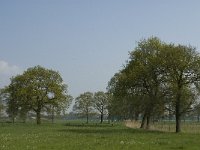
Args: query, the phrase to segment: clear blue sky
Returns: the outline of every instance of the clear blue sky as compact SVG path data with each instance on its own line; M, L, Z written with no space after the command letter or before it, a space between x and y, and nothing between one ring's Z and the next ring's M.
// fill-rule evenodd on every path
M58 70L61 74L64 80L69 86L69 92L75 97L81 93L87 91L92 91L105 90L108 82L113 75L119 70L128 58L128 51L133 50L136 45L136 41L138 41L142 38L147 38L150 36L158 36L162 40L168 42L172 42L184 44L190 44L199 48L200 44L200 0L105 0L1 0L0 5L0 86L8 84L11 76L21 72L29 67L40 65L51 69Z

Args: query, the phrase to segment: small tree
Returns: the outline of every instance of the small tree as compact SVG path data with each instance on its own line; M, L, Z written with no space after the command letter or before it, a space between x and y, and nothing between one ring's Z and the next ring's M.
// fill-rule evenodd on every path
M106 115L108 104L108 95L105 93L101 91L97 92L94 94L94 107L100 114L100 120L101 118L100 122L103 123L103 118L105 113Z
M1 115L5 107L4 105L3 98L4 100L3 94L4 96L3 91L3 89L0 89L0 118L1 116Z
M82 94L79 95L81 96L78 96L75 100L74 110L78 112L78 113L84 115L82 116L86 116L87 122L86 120L87 124L89 119L89 115L92 111L93 109L92 105L93 107L93 94L90 92L86 92Z
M19 111L19 103L14 94L15 94L15 89L11 87L6 87L2 89L1 90L1 99L5 101L7 107L6 108L6 112L11 120L12 120L12 123L14 123Z
M52 104L48 105L45 107L48 114L51 118L52 123L54 123L55 114L56 115L65 115L67 110L69 107L73 99L74 98L70 95L66 95L66 97L68 100L69 101L64 101L64 100L61 102L57 104Z

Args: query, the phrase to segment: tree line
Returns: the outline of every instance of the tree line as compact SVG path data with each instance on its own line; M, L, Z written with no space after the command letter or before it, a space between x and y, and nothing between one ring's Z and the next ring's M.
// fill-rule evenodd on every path
M141 40L137 44L136 48L130 52L130 56L129 59L121 70L113 76L108 85L108 91L113 98L110 103L110 113L113 115L122 115L125 119L133 117L136 121L142 115L141 128L149 129L151 121L155 118L159 118L165 114L174 115L176 120L176 132L181 132L181 120L184 115L192 110L196 109L198 105L199 94L200 68L200 57L195 47L183 45L163 42L158 37L152 37L150 38Z
M129 53L130 56L123 68L112 77L107 86L107 92L100 91L95 93L87 92L81 94L75 98L75 103L73 110L75 113L85 117L88 123L89 117L91 113L99 114L100 121L102 124L105 115L109 118L114 118L115 115L124 119L133 119L137 120L141 117L141 128L149 129L151 123L154 119L163 117L164 115L175 116L176 124L176 132L181 132L181 119L187 114L192 111L197 110L198 114L198 118L200 118L200 106L199 102L200 84L200 56L195 47L171 43L162 42L158 37L149 37L151 38L140 40L134 50ZM6 104L6 112L14 123L16 116L26 119L28 113L33 112L36 116L37 125L41 123L41 114L46 113L51 114L53 122L55 112L56 114L65 114L65 112L71 103L73 99L68 93L67 86L64 82L59 72L44 68L40 66L34 66L36 67L29 68L22 74L11 78L11 83L1 90L0 98L5 104L0 103L0 110L5 109Z
M16 117L18 117L24 120L24 123L27 118L27 115L30 111L36 115L36 120L37 124L41 124L41 114L50 114L53 123L55 113L56 114L60 114L64 115L67 110L72 102L73 98L72 96L68 94L67 85L63 81L62 77L60 76L59 72L44 68L40 66L35 66L37 67L28 68L22 75L18 75L11 78L11 83L7 86L1 90L0 99L0 111L6 108L6 112L11 119L14 124ZM79 95L75 100L74 110L79 114L86 117L88 122L89 115L93 112L93 113L100 114L101 124L103 121L104 116L107 112L107 94L101 91L95 93L87 92Z
M86 123L88 123L89 117L92 114L100 114L100 123L103 123L104 118L105 114L107 117L108 113L108 109L109 95L106 93L102 91L98 91L100 92L95 92L94 94L91 92L85 92L79 95L75 100L75 104L73 108L73 111L77 114L81 116L86 117Z

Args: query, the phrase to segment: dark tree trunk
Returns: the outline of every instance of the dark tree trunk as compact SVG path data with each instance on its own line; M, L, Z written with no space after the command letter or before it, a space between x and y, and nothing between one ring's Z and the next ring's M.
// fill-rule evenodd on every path
M176 133L182 132L181 131L181 120L180 107L180 94L178 93L176 104L176 113L175 111L176 115L175 113L176 119Z
M182 132L181 131L181 117L180 113L176 110L176 133Z
M104 111L103 105L102 107L101 110L102 108L101 113L101 125L103 123Z
M40 110L37 110L36 115L37 113L37 117L36 120L38 125L41 124L41 117Z
M145 128L145 124L147 117L146 113L145 113L142 119L142 122L140 128L144 129Z
M146 121L147 125L146 123L146 129L150 129L150 116L151 115L147 116L147 123Z
M182 132L181 131L181 119L180 115L176 114L176 133Z
M101 125L103 122L103 116L104 116L102 112L101 114Z
M89 117L87 112L87 122L86 123L88 124Z

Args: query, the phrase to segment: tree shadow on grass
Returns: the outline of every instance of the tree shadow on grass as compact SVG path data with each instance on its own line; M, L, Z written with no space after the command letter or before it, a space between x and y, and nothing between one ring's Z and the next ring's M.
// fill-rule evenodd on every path
M141 134L139 133L144 134L144 133L147 134L151 134L151 133L155 134L166 133L161 131L156 131L140 129L133 129L121 126L122 127L118 126L103 126L101 125L97 126L91 125L83 126L79 125L78 127L78 125L72 126L72 125L67 127L70 127L65 129L59 130L59 132L71 132L79 134L115 134L126 133L131 134L129 133L134 134L134 133Z
M102 128L109 127L113 127L114 125L115 124L110 124L106 123L108 124L93 123L92 124L90 123L91 124L83 123L69 123L65 124L65 126L72 127L101 127L99 128L104 127Z

